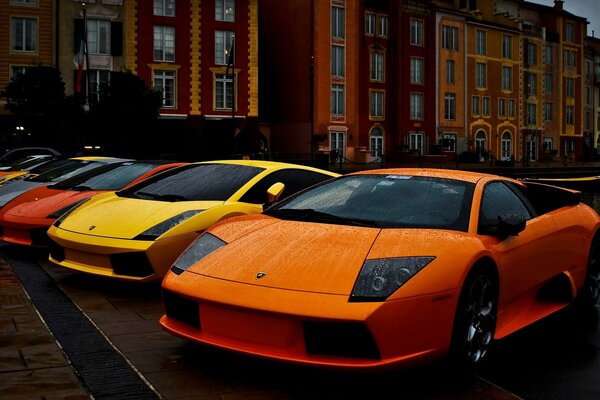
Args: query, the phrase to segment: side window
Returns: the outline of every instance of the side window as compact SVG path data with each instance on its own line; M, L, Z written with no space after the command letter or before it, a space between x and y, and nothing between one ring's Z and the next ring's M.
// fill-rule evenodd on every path
M515 214L523 216L527 219L532 219L532 214L529 208L524 202L521 197L504 182L493 182L485 186L479 216L478 229L481 233L483 227L495 224L497 223L499 215L511 214Z
M330 176L317 173L311 171L299 170L280 170L272 173L262 179L257 183L245 194L240 199L241 202L245 202L259 204L264 204L267 200L267 191L270 186L278 182L284 183L285 187L280 199L287 197L301 190L327 179L331 178Z

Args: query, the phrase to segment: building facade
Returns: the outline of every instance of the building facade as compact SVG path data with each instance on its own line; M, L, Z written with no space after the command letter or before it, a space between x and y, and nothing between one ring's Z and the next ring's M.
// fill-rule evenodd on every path
M463 159L476 162L531 164L535 162L594 159L598 146L598 63L597 40L586 37L587 18L567 13L561 0L549 7L521 0L364 0L294 1L262 0L90 0L9 0L0 6L0 43L0 86L7 86L11 77L36 64L56 66L61 72L68 93L90 108L114 72L131 71L163 96L159 120L148 137L158 141L166 156L184 149L186 158L201 159L269 152L273 158L317 158L334 163L370 166L388 162ZM14 134L14 120L2 117L2 135Z

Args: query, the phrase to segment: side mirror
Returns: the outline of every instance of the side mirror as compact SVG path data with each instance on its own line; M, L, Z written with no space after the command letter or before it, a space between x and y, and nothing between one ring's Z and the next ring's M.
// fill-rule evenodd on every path
M509 236L516 236L525 229L527 220L524 216L516 214L504 214L502 215L498 215L498 221L497 223L485 226L482 233L485 234L495 236L503 239Z
M275 202L280 196L283 192L285 188L285 187L284 183L278 182L270 186L267 191L267 204L271 204Z

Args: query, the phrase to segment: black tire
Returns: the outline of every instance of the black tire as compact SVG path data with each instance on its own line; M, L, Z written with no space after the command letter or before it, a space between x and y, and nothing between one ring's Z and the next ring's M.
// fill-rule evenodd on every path
M579 306L583 308L594 308L598 303L600 299L600 236L596 236L592 242L590 249L585 281L583 287L579 290L578 300Z
M482 271L471 273L463 285L455 317L452 341L450 352L451 361L470 368L480 365L485 358L492 343L496 327L498 292L498 286L495 279L488 273Z

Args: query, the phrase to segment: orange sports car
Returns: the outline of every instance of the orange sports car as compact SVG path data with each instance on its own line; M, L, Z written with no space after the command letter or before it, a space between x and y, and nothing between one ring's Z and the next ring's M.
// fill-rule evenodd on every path
M580 192L536 183L527 183L495 175L451 170L406 168L358 172L336 178L281 201L257 215L233 218L216 224L193 242L178 258L162 282L165 313L159 322L166 331L189 340L270 359L328 367L377 368L406 366L449 359L463 366L479 366L493 342L571 304L594 306L600 297L600 217L592 208L580 202Z
M98 194L122 189L168 169L186 164L180 162L128 160L130 161L113 162L79 174L51 185L34 187L17 196L0 208L0 240L17 244L47 247L49 240L47 234L48 228L65 212Z

